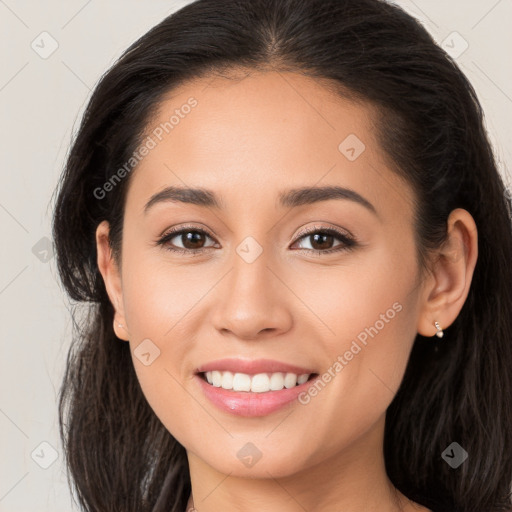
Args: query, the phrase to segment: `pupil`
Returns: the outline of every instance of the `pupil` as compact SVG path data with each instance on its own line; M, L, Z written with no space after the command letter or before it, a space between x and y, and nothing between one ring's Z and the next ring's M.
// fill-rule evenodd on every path
M194 244L194 242L200 242L202 237L202 234L198 232L192 231L186 233L186 239L187 243L192 241L192 248L197 248ZM186 243L184 243L185 247L187 247Z
M314 234L313 236L314 240L313 246L314 248L316 243L317 244L321 246L316 248L320 249L326 249L332 241L333 237L333 235L325 234ZM318 238L324 239L324 240L323 244L322 242L318 243ZM327 247L325 246L327 243Z

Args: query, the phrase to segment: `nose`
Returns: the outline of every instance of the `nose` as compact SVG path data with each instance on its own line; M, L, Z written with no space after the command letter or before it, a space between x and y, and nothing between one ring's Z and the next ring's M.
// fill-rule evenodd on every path
M286 285L286 276L282 275L278 268L270 268L264 251L252 264L245 261L237 255L233 261L233 267L222 281L222 285L217 290L218 295L213 320L215 328L224 336L231 334L238 339L253 340L276 336L285 332L291 328L293 320L291 310L293 294Z

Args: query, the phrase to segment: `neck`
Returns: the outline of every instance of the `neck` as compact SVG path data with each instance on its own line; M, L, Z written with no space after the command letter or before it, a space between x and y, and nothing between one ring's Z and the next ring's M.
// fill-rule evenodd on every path
M189 462L192 490L187 509L199 512L236 512L242 510L246 512L259 512L263 510L271 512L295 512L301 509L311 512L347 510L355 511L376 510L383 512L407 512L412 509L410 502L393 487L386 474L383 452L384 415L373 428L351 444L349 448L331 454L314 464L287 475L277 477L272 475L272 469L260 469L260 474L251 473L251 477L239 476L233 472L226 474L221 473L192 453L187 452Z

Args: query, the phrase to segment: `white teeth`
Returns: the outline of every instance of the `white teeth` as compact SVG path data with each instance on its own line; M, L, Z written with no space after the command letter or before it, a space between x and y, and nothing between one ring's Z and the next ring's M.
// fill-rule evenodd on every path
M307 382L308 378L309 378L309 374L302 374L297 378L297 382L299 385L304 383Z
M251 385L251 378L249 375L240 373L235 373L233 380L232 387L233 391L250 391Z
M263 373L261 374L257 374L252 377L251 382L251 388L250 388L252 392L267 392L270 388L270 380L267 374Z
M227 372L222 372L222 376L221 387L224 389L232 389L233 385L233 375L231 372L225 371Z
M297 380L297 375L292 373L287 373L284 379L284 386L289 389L295 386L296 386Z
M271 391L278 391L284 388L289 389L308 381L310 374L303 374L299 375L292 373L284 373L280 372L272 373L263 373L252 375L240 373L234 373L227 371L209 371L205 373L207 382L216 387L221 387L226 390L241 391L260 393Z
M284 374L282 373L273 373L270 378L270 380L269 384L270 390L279 390L283 389L284 385Z
M217 387L221 387L222 380L222 376L221 372L217 371L212 371L211 374L213 386Z

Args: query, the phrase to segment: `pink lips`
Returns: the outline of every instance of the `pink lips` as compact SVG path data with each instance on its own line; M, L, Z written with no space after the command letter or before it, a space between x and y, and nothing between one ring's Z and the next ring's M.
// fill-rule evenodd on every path
M260 373L273 373L277 372L290 373L294 373L298 375L315 373L314 370L296 366L269 359L248 360L240 359L228 358L210 362L199 367L195 373L203 373L209 371L229 371L235 373L243 373L252 375Z
M289 389L285 388L279 391L270 391L262 393L248 392L239 392L216 387L206 382L200 374L209 371L229 371L235 373L245 373L251 375L262 373L273 373L277 372L301 374L312 374L317 372L313 370L272 360L262 359L249 361L241 359L222 359L200 366L195 377L206 398L223 411L239 416L250 417L263 416L276 411L296 400L299 394L307 390L318 377L313 378L302 384Z

